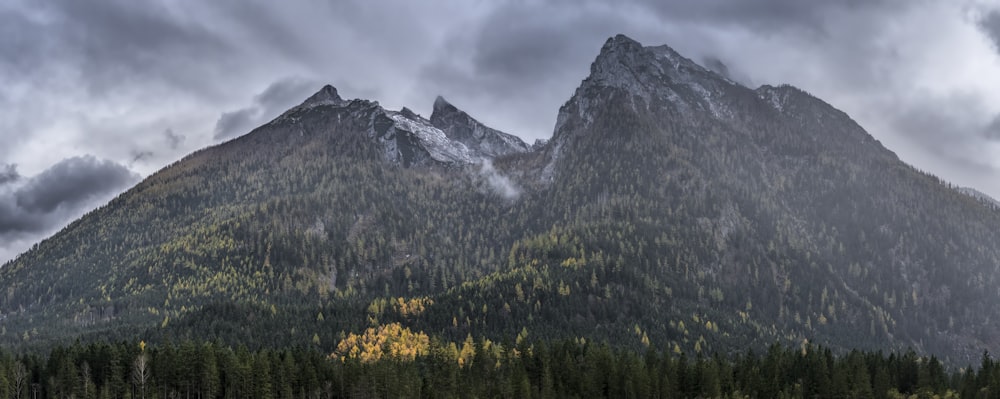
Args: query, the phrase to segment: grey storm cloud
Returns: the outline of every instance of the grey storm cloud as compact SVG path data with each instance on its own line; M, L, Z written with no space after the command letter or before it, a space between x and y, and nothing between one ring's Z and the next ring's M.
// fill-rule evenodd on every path
M561 4L537 5L531 6L519 3L512 3L498 9L484 19L474 31L452 37L440 57L424 68L424 73L428 79L457 88L471 82L475 86L510 92L516 92L540 83L551 82L553 75L565 71L566 66L577 65L576 70L585 71L605 39L626 21L620 15L605 12L599 7L585 4L578 9L566 8ZM560 94L568 98L571 90Z
M20 179L20 175L17 171L17 164L0 164L0 185L18 181Z
M106 160L101 160L90 156L65 159L31 179L14 193L17 207L30 212L51 212L61 206L68 207L76 207L96 197L122 188L138 181L139 177L122 165Z
M678 1L632 0L632 3L639 4L658 14L662 18L672 20L690 20L739 26L768 33L789 30L824 34L824 26L831 14L863 12L874 12L880 9L888 11L888 6L901 6L908 2L915 3L908 0L843 0L821 1L781 0L743 0L739 1L721 0Z
M0 186L0 242L27 244L62 226L71 218L77 217L102 201L137 182L140 177L121 165L107 160L100 160L90 155L62 160L50 168L36 175L16 183ZM11 249L5 245L0 248L7 257L12 256Z
M141 150L134 150L132 153L132 163L143 161L147 160L153 157L155 154L154 152L146 150L145 151Z
M174 152L180 148L181 144L185 141L186 137L183 135L175 133L172 128L166 128L162 133L159 140L155 140L148 144L153 147L141 148L133 148L129 153L131 159L129 163L130 167L138 163L153 161L159 151L154 151L154 149L162 149L162 143L166 143L166 148L171 150L167 152Z
M987 13L979 22L980 27L993 42L996 49L1000 52L1000 10L994 10Z
M77 71L91 91L99 93L121 83L144 75L155 74L174 84L183 85L190 89L198 89L199 85L191 81L191 72L199 70L198 60L210 56L218 57L231 52L230 48L206 27L191 20L180 18L178 6L154 2L137 2L116 0L91 3L68 0L59 0L48 2L20 2L15 0L0 10L0 52L19 56L0 58L0 65L22 76L51 68Z
M918 101L912 101L894 112L892 122L898 130L917 145L945 160L959 173L982 175L995 171L995 167L988 162L990 158L989 153L982 153L984 131L988 131L989 127L976 123L975 109L982 100L968 96L958 96L947 99L926 98ZM948 137L949 145L942 145L942 137ZM946 103L952 106L941 106Z
M246 133L260 125L276 117L286 110L302 102L320 86L317 82L298 78L286 78L273 83L262 92L254 97L252 104L244 108L223 113L219 118L214 128L214 138L218 140L229 139Z
M17 207L16 203L7 199L3 199L0 203L0 236L5 242L9 242L27 235L36 235L45 232L53 223L52 219L49 215L28 213Z
M988 139L992 141L1000 141L1000 115L997 115L982 131L983 136Z
M163 16L171 14L151 4L113 1L87 4L73 1L58 1L32 4L26 12L16 12L10 4L0 12L0 53L18 55L14 57L0 57L0 69L10 75L29 80L42 80L45 74L60 73L79 76L80 80L92 94L101 95L115 85L137 81L139 76L153 72L178 84L182 84L190 68L181 66L207 51L221 51L213 40L188 27L178 25ZM190 84L190 89L198 89L197 85Z
M176 149L185 141L185 136L174 133L173 129L167 128L163 133L168 145L172 149Z
M223 113L216 124L214 131L214 138L220 140L232 138L248 131L252 126L253 121L258 119L259 109L254 106L250 107Z

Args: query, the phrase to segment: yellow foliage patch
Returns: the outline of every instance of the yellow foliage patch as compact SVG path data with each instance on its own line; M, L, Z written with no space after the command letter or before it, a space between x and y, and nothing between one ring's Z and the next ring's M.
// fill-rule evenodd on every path
M429 337L422 332L413 332L408 328L402 327L398 322L386 325L381 325L377 327L369 328L361 335L351 333L340 342L331 357L342 359L357 359L364 363L373 363L385 358L403 361L412 361L418 356L426 356L429 351Z
M424 312L428 306L433 305L434 301L429 298L420 297L416 298L406 299L400 297L394 302L393 306L399 314L405 317L414 316L418 315Z

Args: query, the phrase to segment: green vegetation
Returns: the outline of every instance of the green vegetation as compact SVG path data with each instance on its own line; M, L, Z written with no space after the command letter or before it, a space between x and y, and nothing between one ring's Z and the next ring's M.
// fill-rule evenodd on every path
M131 342L78 344L55 348L45 356L16 356L0 352L0 396L7 398L301 398L371 397L376 398L457 398L482 397L551 398L804 398L827 397L874 398L986 398L1000 393L1000 363L984 354L978 367L949 371L936 358L920 357L912 351L888 355L855 351L838 356L827 349L805 344L793 349L774 345L761 355L749 352L729 358L716 355L691 357L658 347L639 352L616 349L605 344L594 344L583 339L507 345L470 337L460 342L409 338L419 335L388 326L370 334L382 342L359 354L350 343L340 345L347 351L328 354L311 349L252 350L209 342L185 341L154 346ZM360 343L352 337L343 342Z

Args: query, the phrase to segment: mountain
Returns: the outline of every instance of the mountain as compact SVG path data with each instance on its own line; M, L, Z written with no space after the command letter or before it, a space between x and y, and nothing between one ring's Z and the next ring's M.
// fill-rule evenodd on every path
M747 88L693 62L666 46L646 47L621 34L604 43L586 79L559 110L552 138L533 146L484 125L439 97L429 121L407 109L393 111L367 100L343 100L331 85L272 121L239 138L197 152L160 171L1 268L2 342L9 345L46 345L75 337L212 338L258 346L300 344L332 349L345 334L392 323L456 342L472 334L499 341L574 338L606 340L624 348L656 347L683 352L736 352L775 344L819 343L836 349L915 349L963 366L998 346L1000 254L1000 213L905 164L842 111L791 85Z

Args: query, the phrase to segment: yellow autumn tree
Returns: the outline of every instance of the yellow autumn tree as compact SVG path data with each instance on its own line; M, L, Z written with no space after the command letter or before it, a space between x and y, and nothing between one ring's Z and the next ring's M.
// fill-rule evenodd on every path
M401 315L405 317L415 316L423 313L428 306L433 305L434 301L429 298L422 297L407 299L400 297L393 302L393 308Z
M373 363L385 358L403 361L412 361L418 356L427 355L429 350L429 337L422 332L413 332L408 328L402 327L398 322L369 328L361 335L350 333L340 342L331 357L343 360L350 359L357 359L364 363Z

